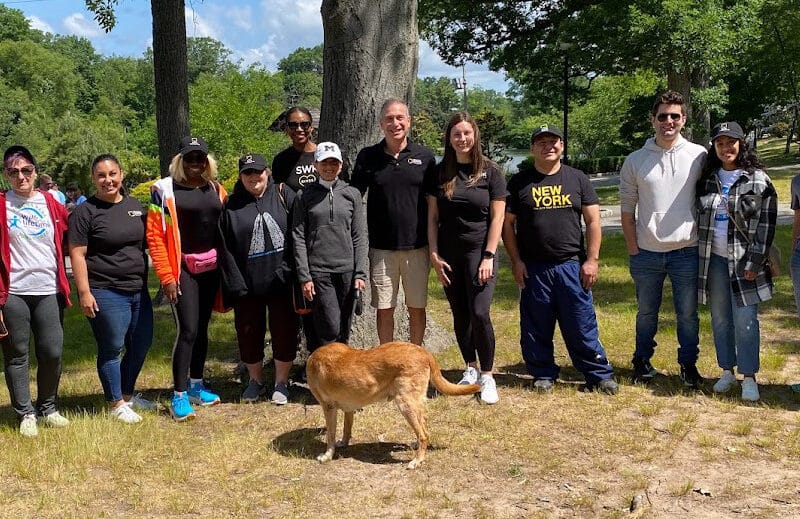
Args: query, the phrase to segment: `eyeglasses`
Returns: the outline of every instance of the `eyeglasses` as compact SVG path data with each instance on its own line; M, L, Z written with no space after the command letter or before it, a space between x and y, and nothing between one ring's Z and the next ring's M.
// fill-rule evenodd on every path
M35 166L28 166L21 168L5 168L5 173L10 176L16 176L21 172L25 177L29 177L33 174L35 170Z
M669 117L672 121L676 121L679 120L682 116L682 114L678 113L661 113L657 114L656 119L660 122L665 122Z
M309 130L311 127L311 121L300 121L302 122L295 121L291 121L286 123L287 127L292 130L298 130L299 128L305 131Z

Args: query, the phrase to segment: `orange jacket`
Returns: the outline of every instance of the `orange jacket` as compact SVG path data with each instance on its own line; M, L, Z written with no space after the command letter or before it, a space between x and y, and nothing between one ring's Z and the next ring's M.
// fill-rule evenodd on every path
M151 187L151 200L148 211L146 235L150 254L154 267L162 285L167 285L171 283L179 283L182 258L179 226L173 188L173 180L170 176L155 182ZM221 184L213 182L213 186L219 195L220 201L224 203L227 197L227 192Z

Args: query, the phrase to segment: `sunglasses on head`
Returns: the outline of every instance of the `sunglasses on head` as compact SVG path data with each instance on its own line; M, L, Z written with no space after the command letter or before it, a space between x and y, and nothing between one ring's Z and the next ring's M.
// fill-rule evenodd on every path
M22 168L5 168L5 173L10 176L16 176L20 173L27 177L31 176L35 172L35 167L31 166L27 166Z
M668 118L674 121L675 121L679 120L682 116L682 114L678 113L661 113L657 114L656 119L660 122L666 122Z
M291 121L286 124L289 129L294 130L301 129L305 131L309 130L311 126L311 121L303 121L299 122L295 121Z

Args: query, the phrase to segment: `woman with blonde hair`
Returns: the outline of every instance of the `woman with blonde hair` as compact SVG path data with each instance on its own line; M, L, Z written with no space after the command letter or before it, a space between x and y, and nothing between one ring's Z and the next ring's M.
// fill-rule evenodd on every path
M173 369L174 391L170 409L175 420L181 421L194 418L195 414L191 404L206 406L220 403L220 397L206 388L202 380L208 345L208 326L220 284L217 262L217 223L227 194L223 186L216 181L217 165L204 140L199 137L188 136L181 140L179 153L173 158L169 168L170 176L153 183L147 225L147 238L151 257L165 296L172 304L177 327L177 336L173 352Z

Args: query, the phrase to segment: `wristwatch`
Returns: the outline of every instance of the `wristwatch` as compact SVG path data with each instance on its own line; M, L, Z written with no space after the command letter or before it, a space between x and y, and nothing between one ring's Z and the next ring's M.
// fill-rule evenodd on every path
M496 254L488 250L484 250L482 253L482 258L487 259L494 259Z

